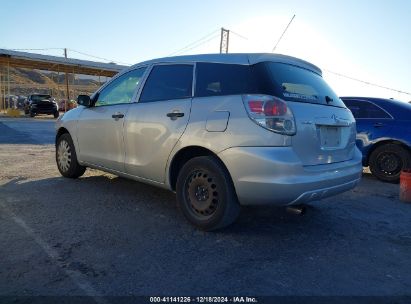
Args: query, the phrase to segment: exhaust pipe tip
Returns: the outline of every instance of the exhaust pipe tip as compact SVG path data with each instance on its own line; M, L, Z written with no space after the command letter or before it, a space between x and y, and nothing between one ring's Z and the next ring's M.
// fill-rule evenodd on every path
M292 214L299 215L301 216L305 214L307 210L306 206L302 205L296 205L294 206L290 206L286 208L287 212Z

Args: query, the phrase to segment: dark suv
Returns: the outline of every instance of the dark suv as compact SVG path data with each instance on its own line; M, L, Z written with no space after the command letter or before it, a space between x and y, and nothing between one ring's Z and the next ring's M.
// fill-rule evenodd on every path
M50 95L44 94L33 94L28 97L28 99L25 108L25 114L30 114L31 118L39 114L50 114L54 115L55 118L59 117L58 105L57 104L54 98L53 99Z

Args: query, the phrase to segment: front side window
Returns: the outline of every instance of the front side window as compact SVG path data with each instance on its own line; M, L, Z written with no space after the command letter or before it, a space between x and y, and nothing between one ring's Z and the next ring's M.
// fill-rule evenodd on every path
M99 94L95 106L101 106L119 104L130 103L132 99L134 93L143 75L146 68L145 67L133 70L119 77L114 80L103 89Z
M349 108L353 115L356 119L358 118L363 119L370 118L374 119L377 118L382 119L391 118L388 113L372 103L366 101L350 100L346 100L345 103L348 108Z
M192 97L193 65L185 64L174 64L170 65L162 65L154 66L145 84L140 97L140 102L151 102L165 100L179 99Z

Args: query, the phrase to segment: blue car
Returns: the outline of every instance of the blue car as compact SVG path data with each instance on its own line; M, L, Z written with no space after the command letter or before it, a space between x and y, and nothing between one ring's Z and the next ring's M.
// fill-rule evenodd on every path
M411 164L411 104L390 99L373 98L365 97L341 97L346 106L350 109L356 119L357 129L357 146L362 151L363 157L363 167L369 166L371 173L376 177L381 180L394 183L399 181L400 174L403 169L410 168Z

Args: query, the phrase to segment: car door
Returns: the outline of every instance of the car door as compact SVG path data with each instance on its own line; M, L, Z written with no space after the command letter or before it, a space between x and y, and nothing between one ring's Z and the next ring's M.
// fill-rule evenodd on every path
M344 100L344 102L351 111L356 120L357 128L357 146L362 150L363 150L380 139L386 137L392 127L393 119L389 113L380 107L373 103L365 100Z
M97 93L95 102L93 106L84 109L79 116L77 132L77 136L79 149L79 159L84 162L117 171L124 172L124 121L127 115L131 103L146 68L142 67L128 72L114 79Z
M165 181L165 169L170 153L187 126L190 114L193 88L194 64L160 64L153 66L141 92L137 103L132 104L125 122L125 154L126 173L161 183Z

